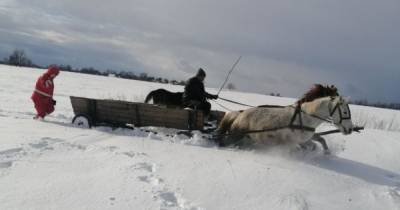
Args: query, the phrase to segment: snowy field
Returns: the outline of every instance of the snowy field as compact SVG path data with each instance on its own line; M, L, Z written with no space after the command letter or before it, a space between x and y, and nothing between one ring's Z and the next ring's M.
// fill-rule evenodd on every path
M105 127L89 129L76 128L71 125L73 115L69 95L97 98L142 101L150 90L162 87L174 91L182 91L184 87L63 72L55 79L57 107L55 112L43 122L33 120L34 108L30 98L36 79L45 70L0 66L0 210L17 209L39 209L75 209L194 209L237 210L252 209L297 209L301 210L342 209L384 210L400 209L400 112L369 107L351 106L354 124L367 126L365 131L347 136L337 134L326 137L333 154L325 157L320 149L311 153L295 152L284 147L265 150L240 150L232 148L219 148L196 135L192 138L181 136L167 137L165 133L173 133L171 129L159 129L159 134L150 134L136 130L120 129L115 130ZM254 105L267 104L287 105L293 103L294 99L272 97L263 95L228 91L221 93L222 97ZM242 109L246 107L219 102L231 109ZM218 105L213 103L213 109L224 110ZM217 93L212 89L208 90L212 93Z

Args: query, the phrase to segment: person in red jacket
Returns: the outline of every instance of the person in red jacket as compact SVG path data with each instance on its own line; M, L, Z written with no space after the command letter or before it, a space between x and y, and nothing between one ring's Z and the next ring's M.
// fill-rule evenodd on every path
M47 115L53 112L54 111L54 107L56 104L56 102L53 98L54 86L54 81L53 83L54 78L58 75L60 71L58 67L53 65L48 68L48 70L44 74L39 77L36 83L35 89L31 97L31 98L34 103L37 114L34 118L35 119L42 119Z

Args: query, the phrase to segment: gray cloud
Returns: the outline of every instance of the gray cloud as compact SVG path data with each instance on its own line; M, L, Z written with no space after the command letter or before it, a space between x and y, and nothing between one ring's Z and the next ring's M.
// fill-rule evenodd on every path
M232 81L242 90L264 93L279 92L284 95L295 97L300 95L314 83L320 82L337 84L343 93L354 98L366 98L372 100L400 101L396 88L400 80L399 62L400 50L400 30L398 26L400 22L400 3L396 0L341 0L337 1L255 0L248 2L236 0L203 1L193 0L146 1L132 0L101 1L89 0L84 1L76 0L62 1L42 0L4 0L0 5L0 37L1 43L0 56L5 56L15 47L26 49L33 59L43 63L67 63L80 66L93 66L104 69L109 68L139 71L171 78L184 79L193 74L198 67L205 67L208 71L207 85L215 87L219 86L228 70L238 55L243 55L243 59L232 77Z

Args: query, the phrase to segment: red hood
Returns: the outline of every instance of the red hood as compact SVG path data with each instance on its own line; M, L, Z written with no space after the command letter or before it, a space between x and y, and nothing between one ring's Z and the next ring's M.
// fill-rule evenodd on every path
M50 78L50 75L54 75L52 74L58 75L60 71L60 69L56 66L50 66L47 71L48 72L44 73L44 77L49 78Z

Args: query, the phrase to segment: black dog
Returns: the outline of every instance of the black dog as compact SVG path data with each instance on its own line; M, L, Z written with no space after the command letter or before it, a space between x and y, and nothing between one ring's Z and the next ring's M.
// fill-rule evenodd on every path
M164 105L168 106L172 106L183 107L182 96L183 98L183 93L181 92L176 92L176 93L168 91L164 89L156 89L158 90L151 91L147 96L145 100L145 103L148 103L152 98L153 100L153 104Z

